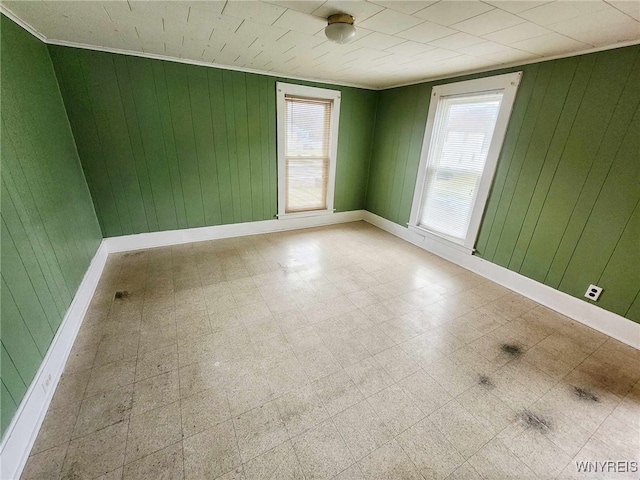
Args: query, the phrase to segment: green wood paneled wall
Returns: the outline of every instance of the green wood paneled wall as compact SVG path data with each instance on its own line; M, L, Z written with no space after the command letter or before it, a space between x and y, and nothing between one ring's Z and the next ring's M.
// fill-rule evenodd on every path
M581 299L590 282L605 288L598 305L640 323L640 205L640 46L625 48L528 65L464 78L471 78L518 70L524 71L476 245L478 256ZM366 205L366 209L404 226L409 218L429 103L430 89L436 82L416 85L380 92Z
M277 211L275 82L278 78L225 70L50 45L51 55L103 233L107 237L128 234L273 219ZM294 81L308 85L339 89L342 93L335 198L335 207L339 212L364 208L377 96L374 91Z
M0 55L1 135L0 152L2 171L0 191L1 211L1 246L0 393L1 429L4 433L34 376L69 306L101 240L100 230L78 156L52 65L45 45L4 16L0 15Z

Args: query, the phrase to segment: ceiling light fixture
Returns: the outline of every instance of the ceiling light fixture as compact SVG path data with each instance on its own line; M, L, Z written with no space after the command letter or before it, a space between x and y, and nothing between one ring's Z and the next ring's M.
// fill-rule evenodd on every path
M325 30L325 34L328 39L339 44L344 44L353 40L356 35L356 29L353 24L355 20L354 17L348 14L341 13L335 14L328 17L328 24Z

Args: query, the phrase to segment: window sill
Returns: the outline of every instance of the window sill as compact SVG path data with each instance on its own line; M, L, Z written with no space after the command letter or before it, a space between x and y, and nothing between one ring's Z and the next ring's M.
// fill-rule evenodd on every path
M276 216L278 220L284 220L289 219L310 217L319 216L329 215L333 214L335 210L331 210L327 209L328 210L316 210L304 212L293 213L277 214Z
M416 225L408 224L407 226L409 230L425 238L445 245L466 254L471 255L474 253L475 249L470 249L446 236L438 234L434 232L429 231L423 228Z

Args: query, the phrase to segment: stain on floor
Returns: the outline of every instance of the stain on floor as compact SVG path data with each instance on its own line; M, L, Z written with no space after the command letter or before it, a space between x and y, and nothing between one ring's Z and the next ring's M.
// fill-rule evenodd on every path
M515 344L507 344L505 343L500 346L501 351L514 358L519 357L523 352L522 348L519 345Z
M594 393L588 390L583 389L578 387L573 387L573 393L576 398L582 401L591 402L596 402L596 403L600 401L599 397Z
M551 424L550 420L527 409L525 409L519 414L519 418L524 422L527 427L532 428L542 433L546 433L551 430Z

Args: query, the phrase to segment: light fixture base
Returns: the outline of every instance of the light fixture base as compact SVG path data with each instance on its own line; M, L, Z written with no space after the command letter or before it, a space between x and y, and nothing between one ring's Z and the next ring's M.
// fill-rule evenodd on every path
M344 23L348 24L353 25L355 21L355 18L351 15L343 13L338 13L330 16L327 19L329 25L336 23Z

